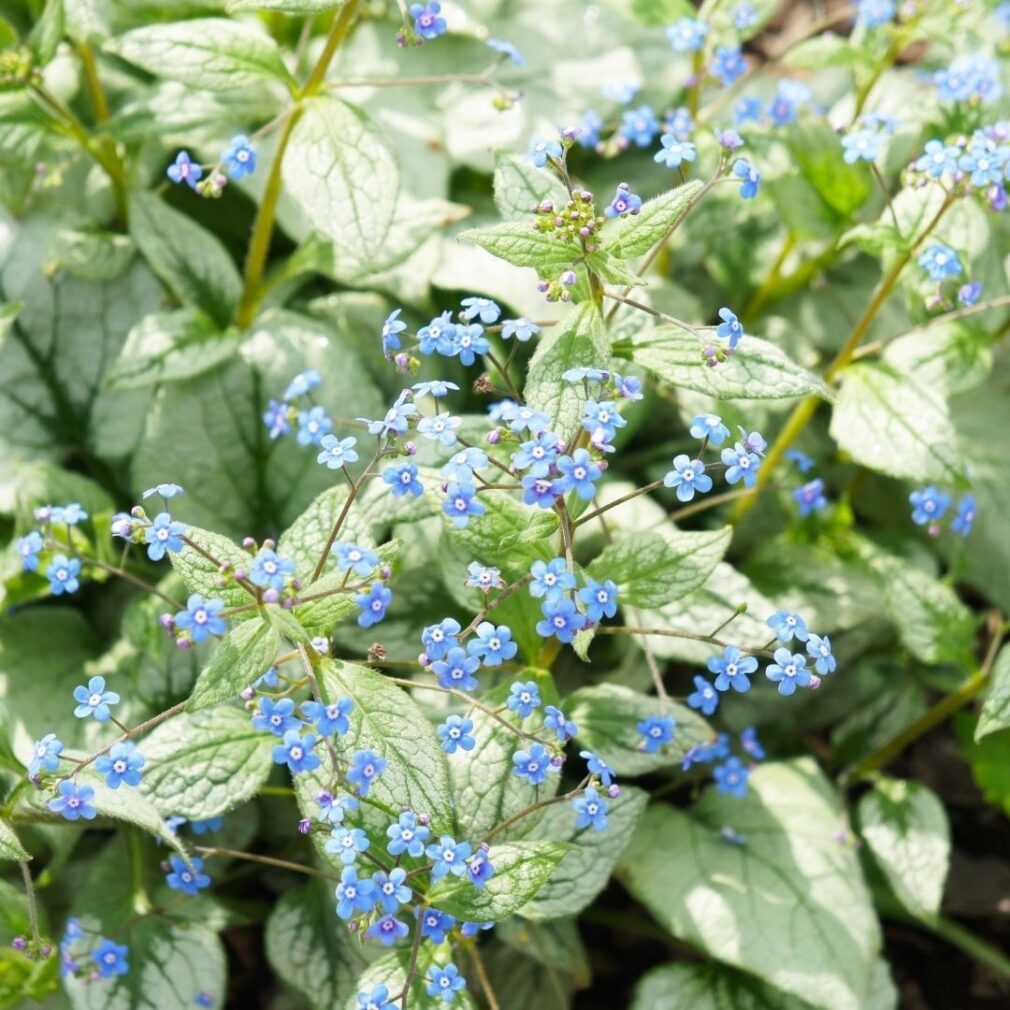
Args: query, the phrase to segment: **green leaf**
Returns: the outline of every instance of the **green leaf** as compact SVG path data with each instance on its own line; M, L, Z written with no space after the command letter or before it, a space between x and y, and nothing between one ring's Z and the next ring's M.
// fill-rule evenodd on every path
M223 706L192 714L184 713L167 720L141 741L139 749L147 761L139 791L149 798L163 815L177 814L192 820L205 820L226 813L250 799L269 776L272 767L271 752L274 738L252 727L249 713L242 709Z
M631 349L631 360L652 373L659 379L679 388L690 389L718 399L763 400L789 399L814 394L830 400L831 394L822 379L796 364L773 343L746 334L733 357L713 368L706 366L702 354L702 344L697 336L672 325L662 325L649 330ZM706 340L706 331L699 331Z
M878 865L901 904L914 915L931 916L938 914L949 867L951 845L949 824L943 804L931 790L918 783L881 777L875 781L873 790L863 795L858 806L860 831Z
M343 1010L360 1010L357 992L369 992L380 983L386 987L391 998L396 999L402 991L406 982L410 951L404 948L389 954L372 964L358 980L351 994L343 1004ZM432 943L422 943L414 966L415 971L405 1003L409 1010L446 1010L447 1005L439 995L429 997L425 979L434 964L443 967L454 959L452 949L448 944L437 946ZM469 990L465 989L457 994L452 1006L455 1010L476 1010L476 1005Z
M102 231L92 228L68 229L58 232L58 248L55 265L70 272L74 277L87 281L110 281L120 276L126 269L135 253L135 247L129 236L113 232Z
M228 609L248 605L253 599L249 592L232 579L225 579L223 587L219 582L221 565L229 565L235 570L249 566L250 554L225 536L193 526L187 526L185 536L197 546L185 545L181 551L168 553L168 557L174 571L183 581L189 593L198 593L206 597L223 599ZM256 611L251 610L234 616L235 621L248 620L256 616Z
M842 162L840 140L827 121L806 117L801 121L791 124L784 134L795 164L799 167L801 175L815 187L822 198L836 213L847 218L866 202L873 190L871 173L864 164L850 165Z
M1010 646L1000 650L993 667L986 696L975 732L976 741L993 732L1010 728Z
M974 780L984 796L986 802L1010 816L1010 733L1000 733L988 734L978 741L974 739L976 720L968 713L959 713L954 720L954 726L963 758L969 763Z
M136 389L167 382L184 380L201 374L227 361L235 355L241 340L235 330L224 333L208 318L194 309L185 308L166 313L154 313L145 317L130 332L119 356L113 363L108 373L107 386L111 389Z
M148 25L134 29L106 43L105 49L161 78L180 81L195 90L225 91L272 79L279 80L290 86L292 81L274 41L252 22L215 18L196 18L181 21Z
M562 864L554 871L532 899L519 911L523 917L534 920L547 920L576 914L588 906L605 887L615 866L630 842L637 824L646 807L648 794L640 790L625 786L617 800L608 800L608 828L601 832L590 828L577 830L570 803L552 805L535 828L534 838L565 842L570 848Z
M37 64L43 66L51 62L55 55L65 30L65 17L64 0L45 0L45 6L28 39L29 46Z
M457 236L460 240L470 242L498 257L516 266L533 268L544 278L556 278L564 269L577 260L582 260L582 250L577 246L568 243L554 235L541 233L535 230L531 220L506 222L483 228L466 230Z
M4 819L0 817L0 861L26 861L31 859L31 855L25 850L11 825Z
M213 234L187 216L173 209L152 194L137 191L130 199L130 222L131 236L152 269L180 301L201 310L223 327L229 323L242 290L242 283L239 273L220 240Z
M630 1010L668 1010L675 1007L683 1007L692 1010L810 1010L810 1004L762 982L750 974L715 963L696 964L679 962L652 969L640 979L636 986Z
M505 151L498 151L496 155L493 188L495 204L502 218L507 221L524 220L531 224L533 219L532 212L535 206L545 200L551 200L562 207L568 201L568 195L561 181L552 173L536 168L523 158Z
M495 922L513 915L530 901L570 851L567 845L551 841L492 843L488 857L495 870L494 875L481 889L476 889L468 879L447 876L433 886L428 897L428 904L465 921L478 922Z
M683 217L703 187L701 181L691 181L643 203L639 213L615 221L603 234L603 250L618 259L631 259L645 254L672 231Z
M749 795L743 799L721 796L711 788L690 814L659 805L649 809L621 863L620 877L629 890L671 934L711 955L823 1010L864 1010L874 985L881 938L870 896L863 882L855 850L836 839L846 815L841 800L811 759L760 766L751 776ZM728 824L744 837L742 844L728 843L719 832Z
M210 663L201 673L190 697L187 708L191 713L236 697L272 665L278 651L279 639L277 631L264 620L242 622L231 630L216 649Z
M567 697L565 710L578 729L576 737L581 747L593 751L619 774L637 776L661 769L678 768L687 752L696 744L713 742L715 736L707 723L690 709L672 702L664 713L659 699L632 690L619 684L606 683L581 688ZM643 738L636 728L639 721L662 714L672 715L676 725L673 741L660 751L650 754L641 749Z
M601 315L595 304L589 302L579 305L566 320L541 337L529 364L526 383L523 392L527 403L551 416L553 420L552 428L562 441L568 442L580 429L584 405L588 398L584 382L570 383L560 377L569 369L581 366L608 368L610 361L609 346Z
M588 988L592 978L587 952L579 933L578 921L574 916L543 922L514 917L501 923L496 928L494 936L508 948L503 950L511 965L515 965L515 953L519 953L536 965L559 970L570 976L575 988ZM524 1003L512 1002L517 1007L534 1005L532 1001ZM533 983L542 982L538 971ZM511 968L505 976L511 978ZM528 903L523 914L532 906ZM503 990L496 989L500 997ZM571 853L565 859L574 858ZM510 985L509 996L513 995Z
M292 133L282 166L285 187L313 226L332 242L341 271L363 270L382 260L385 248L394 235L400 183L396 158L369 117L361 109L329 96L309 99Z
M619 586L621 604L647 609L658 608L683 597L704 585L722 558L732 538L732 528L725 527L720 530L695 533L671 530L660 533L631 533L617 536L588 567L589 576L598 580L610 578Z
M315 880L287 891L273 907L267 920L264 941L268 960L279 976L321 1010L338 1006L357 991L355 984L368 963L366 951L360 942L335 919L332 885L320 880Z
M343 5L346 0L226 0L226 10L230 13L234 13L252 10L258 10L277 11L290 14L315 14L334 9Z
M840 447L856 462L892 476L917 480L933 480L965 485L963 466L946 402L936 390L919 384L884 364L857 364L846 368L841 375L841 386L832 416L830 433Z

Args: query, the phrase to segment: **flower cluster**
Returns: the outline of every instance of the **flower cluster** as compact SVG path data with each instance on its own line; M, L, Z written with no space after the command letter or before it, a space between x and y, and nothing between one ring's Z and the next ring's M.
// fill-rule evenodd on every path
M909 496L909 501L912 507L912 520L917 525L926 527L930 535L935 537L940 535L942 530L941 521L949 513L952 501L951 495L930 485L920 489L913 490ZM967 493L960 499L948 521L948 530L965 538L971 533L976 517L976 501L973 494Z
M240 134L233 137L216 162L210 165L203 165L193 161L188 151L184 150L179 151L174 162L166 170L167 177L175 184L185 184L206 198L220 197L229 179L238 180L255 172L257 161L257 152L250 137Z

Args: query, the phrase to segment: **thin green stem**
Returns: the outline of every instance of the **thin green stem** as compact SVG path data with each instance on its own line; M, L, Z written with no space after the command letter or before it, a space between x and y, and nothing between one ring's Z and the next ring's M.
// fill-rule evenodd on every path
M41 945L41 938L39 930L36 894L28 860L24 860L19 862L25 889L29 927L33 946L36 952Z
M272 857L265 856L219 847L194 846L194 850L202 856L231 858L256 863L333 881L339 881L340 876L310 866Z

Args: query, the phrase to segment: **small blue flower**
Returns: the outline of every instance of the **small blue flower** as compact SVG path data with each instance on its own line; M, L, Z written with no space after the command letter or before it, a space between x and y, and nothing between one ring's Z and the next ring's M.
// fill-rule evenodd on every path
M689 707L699 710L706 716L714 714L719 703L719 695L711 683L701 676L696 675L694 679L695 691L688 695L687 702Z
M958 170L958 164L961 153L961 149L954 145L947 145L937 139L932 139L925 144L923 155L919 157L915 163L915 169L925 173L937 180L945 174L951 175Z
M734 123L739 126L745 123L759 120L762 114L763 106L761 99L750 96L746 96L739 99L734 108Z
M442 742L442 750L449 754L455 753L460 746L464 751L473 750L476 740L470 733L473 727L472 720L463 718L455 714L449 716L443 724L437 727L437 734Z
M696 52L702 50L709 28L707 23L698 19L684 16L666 28L666 33L672 47L676 52Z
M144 500L156 494L166 500L184 494L184 490L180 485L173 483L161 483L143 491L141 496Z
M319 757L312 752L316 744L316 736L311 732L302 737L298 729L290 729L283 735L283 742L274 746L272 752L273 761L277 764L287 764L291 772L295 774L311 771L318 767L320 763Z
M332 430L332 422L321 406L315 406L307 411L301 411L298 416L299 430L297 434L297 443L304 446L321 444L323 437Z
M136 749L135 745L129 741L121 741L113 745L108 753L97 758L95 764L96 770L101 774L106 776L106 784L114 790L124 783L129 786L138 786L143 776L141 770L145 764L145 759Z
M462 300L461 304L463 309L460 313L460 317L469 322L479 317L480 322L486 325L494 324L500 318L501 309L493 300L481 297L472 296Z
M359 421L365 423L370 434L385 437L405 434L409 427L409 419L418 413L417 405L407 400L410 390L404 390L390 408L380 420L372 420L365 418L355 418Z
M429 829L425 826L417 823L417 817L413 812L407 811L400 814L398 821L387 828L386 834L391 839L387 846L387 850L391 855L399 856L406 852L410 857L418 858L424 854L424 844L429 836Z
M811 681L810 672L806 668L806 657L799 653L791 654L787 648L777 648L774 654L775 662L766 668L766 677L771 681L778 684L778 693L784 696L789 696L795 693L797 687L808 687Z
M326 465L330 469L338 469L350 463L356 462L359 457L354 447L357 443L357 439L351 436L339 439L335 435L327 433L320 438L319 443L322 449L317 456L317 463Z
M629 184L623 182L618 185L616 193L609 205L604 210L604 214L611 219L630 215L638 215L642 205L641 197L631 192Z
M302 702L301 709L304 714L314 725L315 730L324 738L347 733L349 728L349 721L348 717L354 706L352 699L345 697L328 704L312 701Z
M56 554L52 559L45 573L50 585L51 592L55 595L75 592L79 587L79 576L81 569L81 562L75 558L68 558L62 554Z
M107 691L105 678L101 676L92 676L86 686L82 684L74 688L73 695L78 704L74 711L74 715L78 718L86 718L92 715L99 723L106 723L111 717L110 705L118 704L120 700L119 694L112 691Z
M924 269L933 280L939 281L962 274L963 268L955 250L941 243L933 243L918 258L918 265Z
M577 734L577 725L566 717L562 711L556 707L548 705L545 709L544 727L554 732L557 739L562 745Z
M646 753L658 753L665 745L673 740L676 724L675 720L669 716L652 716L638 722L636 728L644 740L643 747Z
M756 22L758 17L758 13L754 6L748 2L744 2L737 5L734 9L732 13L734 25L738 31L744 31Z
M173 183L178 184L185 182L191 189L195 189L197 182L201 179L203 172L202 168L199 164L192 162L188 151L182 150L177 155L174 163L167 168L166 173L168 177Z
M349 866L354 863L359 854L368 850L370 843L368 837L361 828L353 828L339 827L332 830L330 839L325 843L325 850L332 853L338 854L342 863Z
M734 312L727 307L722 307L718 314L722 322L716 327L716 336L728 340L728 350L735 350L744 335L744 327Z
M831 643L827 636L820 636L811 633L806 644L807 652L813 660L816 672L821 675L827 675L835 671L837 663L832 653Z
M467 587L479 589L486 594L493 589L504 588L505 584L500 571L497 567L485 566L477 562L471 562L468 566L468 574L464 583Z
M546 781L548 775L552 768L551 758L549 753L544 746L538 743L533 743L528 750L521 750L513 754L513 774L527 781L532 785L539 785Z
M585 585L578 593L579 600L585 605L587 618L591 621L600 622L604 617L611 618L615 616L617 608L618 587L612 580L608 579L601 583L588 578Z
M241 134L232 138L221 159L224 164L226 172L231 179L239 179L255 172L257 160L257 153L253 147L248 136Z
M534 710L540 706L541 702L538 686L534 681L522 682L516 681L511 686L510 693L506 703L508 708L524 719L530 716Z
M63 779L58 786L58 795L48 801L47 805L49 810L60 815L68 821L75 821L79 819L92 820L97 816L97 811L91 802L94 796L94 790L91 786L85 785L78 786L69 779Z
M342 871L340 881L335 889L335 896L337 900L336 914L343 920L349 920L359 914L369 913L376 903L376 886L373 880L366 878L359 879L355 867L348 864Z
M431 663L431 669L435 673L440 686L447 689L456 689L466 691L474 691L479 683L473 675L478 669L480 665L480 660L474 656L468 656L463 648L456 646L448 650L444 659Z
M377 553L369 548L353 543L337 542L331 550L337 555L337 571L349 571L360 577L366 577L374 571L379 565L379 557Z
M484 333L482 325L474 323L468 326L461 325L457 327L457 334L454 349L461 363L468 366L473 364L477 355L487 354L490 350L490 344Z
M661 149L654 154L654 161L663 164L672 169L678 168L685 162L694 162L696 158L696 148L693 142L677 140L673 134L664 134L661 138Z
M628 110L623 113L620 128L620 133L623 138L641 148L649 147L660 128L660 124L652 108L647 105L642 105L638 109Z
M456 431L462 423L461 418L442 413L422 418L418 423L417 428L418 433L446 447L454 445L457 440Z
M716 46L713 57L708 66L709 72L720 80L725 87L732 84L747 72L747 64L739 46L721 46Z
M79 503L73 502L65 506L53 506L50 510L50 522L53 524L64 524L68 526L73 526L78 524L88 517L88 513L81 507Z
M376 896L376 905L387 914L395 913L400 905L405 904L412 900L412 890L405 884L406 872L402 867L396 867L389 872L379 871L373 874L372 879L375 886Z
M516 319L503 321L501 332L502 339L509 339L513 337L520 342L525 343L541 332L541 327L524 317Z
M959 304L965 307L970 307L975 305L978 301L982 292L982 284L976 281L966 283L959 288L957 295Z
M421 634L421 640L429 660L438 660L443 658L449 650L459 647L458 636L461 629L459 622L452 618L446 618L437 624L425 627Z
M801 487L794 490L792 496L799 507L800 516L804 517L815 511L822 510L828 506L828 500L824 494L824 481L818 477Z
M216 831L220 829L223 822L223 817L215 817L204 820L196 820L190 822L190 827L194 834L200 836L208 832Z
M859 129L843 136L841 142L844 150L843 159L847 164L854 164L858 161L874 162L879 156L884 138L883 134L875 130L865 129Z
M710 657L707 663L708 671L717 674L714 686L719 691L726 691L731 688L740 693L746 693L750 687L749 676L757 670L758 662L755 657L742 655L741 650L735 646L726 646L722 657Z
M509 58L514 65L521 67L525 65L526 61L515 45L508 41L496 38L488 38L486 44L495 51Z
M730 431L719 416L712 414L700 414L692 418L690 429L690 433L693 438L706 440L714 447L719 447L730 435Z
M760 172L746 159L740 158L733 163L733 174L741 180L740 195L743 199L753 199L758 193L762 177Z
M53 733L49 733L33 744L32 757L28 769L28 777L33 780L37 779L43 770L53 772L57 770L64 745Z
M724 764L715 766L713 772L717 793L742 798L747 795L749 772L738 757L731 757Z
M440 476L447 480L462 483L473 482L474 472L484 469L488 464L488 455L482 450L474 445L460 449L451 456L441 469Z
M378 940L383 946L391 946L399 940L406 938L409 934L409 926L391 915L386 915L370 925L365 934L366 938ZM378 1010L384 1010L381 1006Z
M973 494L966 494L957 506L955 517L951 520L951 530L965 537L970 535L976 514L976 503Z
M270 548L261 548L251 562L249 573L249 580L253 585L265 589L272 589L280 593L284 588L285 582L288 577L293 577L295 572L295 565L293 560L279 555Z
M387 987L381 984L373 987L369 993L361 992L357 994L358 1010L395 1010L399 1001L398 996L395 1003L389 1000L390 994Z
M515 469L519 471L526 470L535 477L542 478L547 476L552 465L556 462L559 451L557 435L550 431L545 431L535 437L522 442L512 457L512 462Z
M489 858L489 846L483 842L467 863L467 880L478 890L483 890L485 883L495 875L495 869Z
M640 89L640 85L631 80L621 79L622 80L607 81L600 87L601 95L608 100L622 105L631 102Z
M441 4L435 0L430 0L424 4L418 3L412 4L409 8L410 16L414 18L414 32L423 39L431 40L445 33L448 27L445 19L440 16Z
M414 384L411 388L414 393L414 399L417 400L426 396L430 396L435 399L440 399L446 397L450 391L458 391L459 387L457 384L446 380L431 380Z
M623 376L617 373L612 373L616 393L622 398L632 400L643 400L644 394L641 390L641 380L634 376Z
M420 937L429 939L435 944L444 943L448 932L456 926L456 919L447 913L433 908L428 908L420 911Z
M712 479L705 472L704 463L699 459L691 460L687 454L678 454L673 461L673 469L666 474L663 482L666 487L676 488L677 499L683 502L692 501L696 492L703 493L710 491L713 485Z
M728 448L721 450L721 460L726 467L725 478L728 484L733 485L742 480L746 488L752 488L756 484L760 460L756 453L748 452L745 446L738 441L732 449Z
M219 599L206 599L202 595L195 593L190 595L187 601L187 609L176 613L174 620L176 628L188 633L189 637L193 642L200 643L206 640L209 635L223 636L227 629L226 621L219 615L224 607L224 601Z
M202 872L204 863L202 859L192 856L189 865L178 855L172 854L170 858L171 871L166 875L166 882L171 889L179 890L188 895L193 896L197 895L200 890L211 886L211 878L206 874Z
M387 358L391 356L393 352L400 350L402 345L399 335L407 328L407 324L399 318L403 308L397 308L390 313L384 322L381 331L381 341L383 353Z
M409 494L414 497L420 497L424 490L422 483L417 479L418 471L415 465L405 462L391 464L383 469L381 477L391 488L391 492L394 497L401 497Z
M561 493L567 493L574 490L578 497L585 501L591 500L595 494L595 483L602 475L602 469L592 460L588 450L579 447L570 455L559 456L556 462L556 467L562 476L555 482L556 489Z
M477 658L487 667L497 666L515 657L519 647L512 639L511 629L504 625L495 626L492 622L485 621L477 625L475 637L467 644L470 655Z
M918 525L928 525L941 518L948 508L951 500L950 496L933 486L929 486L913 491L909 496L909 502L913 506L912 521Z
M177 552L182 550L184 545L182 540L187 528L185 524L173 520L168 512L161 512L155 518L152 525L145 530L145 542L148 546L147 553L149 558L154 561L162 560L166 552Z
M529 588L530 595L536 598L544 597L549 601L556 601L561 599L565 592L575 588L576 582L575 575L567 569L567 564L564 558L557 557L548 562L538 561L533 562L530 571L532 578Z
M44 542L39 532L34 530L17 540L17 551L25 571L37 571L39 563L39 554L43 548Z
M96 965L99 973L103 978L126 975L129 971L128 961L129 949L126 945L119 945L110 939L102 938L92 952L92 958Z
M758 761L764 760L766 756L766 752L759 739L757 734L756 727L749 726L740 731L740 745L748 754Z
M608 787L615 781L616 774L612 768L602 759L591 751L585 750L580 752L580 756L586 761L588 771L593 775L598 776L603 786Z
M576 141L583 149L593 149L600 143L600 132L603 126L602 120L598 113L595 109L589 109L575 128L576 132Z
M802 474L808 473L815 465L815 460L801 451L796 449L788 449L785 457L795 464Z
M300 720L294 715L295 703L291 698L284 698L277 700L267 697L261 697L251 719L251 723L254 728L262 732L268 732L282 739L289 731L299 729L301 725Z
M893 19L896 9L895 0L858 0L858 10L857 21L869 29L880 27L888 23Z
M664 124L666 131L673 135L678 141L690 140L695 128L695 123L689 108L684 105L666 113Z
M446 490L447 499L442 505L442 511L449 517L457 528L465 528L468 524L471 517L477 517L485 514L486 508L476 497L477 491L470 482L451 482Z
M464 841L457 843L450 835L442 835L437 843L433 843L427 846L426 853L429 859L434 861L431 876L434 882L448 875L462 876L466 870L465 860L471 855L472 849L469 843Z
M587 787L581 795L576 797L570 803L576 814L576 830L583 830L590 827L597 831L605 831L608 825L607 811L608 805L594 787Z
M548 415L525 404L523 407L515 406L509 410L510 417L508 421L509 429L518 434L526 430L533 434L537 434L548 429L551 419Z
M418 331L419 345L418 350L425 355L437 353L444 356L452 356L455 352L455 340L457 327L451 320L451 314L448 310L439 316L432 319L429 324Z
M290 432L291 428L289 414L289 407L287 403L271 399L266 410L262 416L264 423L269 430L271 440L275 439Z
M614 401L605 400L601 402L591 398L585 403L582 424L583 429L591 434L594 442L598 440L598 433L602 433L608 441L615 437L617 429L625 427L627 422L620 414Z
M959 167L962 172L970 174L970 184L978 188L982 188L999 183L1003 180L1007 161L1007 155L1005 149L996 146L992 140L976 135L967 151L959 159Z
M296 375L290 382L284 394L284 400L289 401L301 396L307 395L321 384L321 378L318 372L310 369Z
M527 160L531 162L536 168L544 168L549 158L557 160L562 159L563 151L561 144L556 141L549 141L538 137L531 140L526 156Z
M563 643L571 643L575 633L585 626L586 616L578 611L570 598L554 599L548 598L540 605L543 617L536 625L536 632L544 638L555 636Z
M325 791L315 799L320 808L319 819L325 823L336 825L342 824L347 812L359 809L360 805L355 797L348 795L334 797L332 793Z
M432 966L428 978L427 996L440 997L444 1003L453 1003L457 993L465 989L466 985L465 979L460 975L457 967L451 962L442 967Z
M385 771L387 766L386 759L367 749L355 752L352 757L350 766L346 774L346 778L350 784L356 787L358 794L362 797L366 797L373 781Z

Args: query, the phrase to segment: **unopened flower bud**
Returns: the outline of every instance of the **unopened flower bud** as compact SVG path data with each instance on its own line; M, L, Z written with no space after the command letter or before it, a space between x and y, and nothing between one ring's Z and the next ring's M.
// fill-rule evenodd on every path
M496 445L501 442L502 434L500 428L495 428L489 431L485 439L486 443L490 445Z
M246 686L240 693L240 697L245 701L251 701L255 695L255 689L251 686Z
M298 823L297 829L300 834L305 835L309 834L311 830L311 820L308 818L301 818Z
M272 587L267 589L263 593L263 602L269 604L273 604L278 602L280 598L279 592Z

